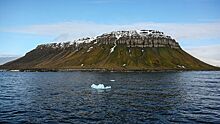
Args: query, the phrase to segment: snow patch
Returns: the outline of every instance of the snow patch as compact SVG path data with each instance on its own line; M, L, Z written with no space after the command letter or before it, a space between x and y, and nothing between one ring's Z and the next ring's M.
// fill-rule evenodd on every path
M72 44L76 43L76 45L80 44L81 43L89 43L95 40L96 38L97 37L93 37L89 38L91 37L85 37L87 38L83 38L76 40L75 40L69 43Z
M90 52L93 48L94 47L90 47L87 51L88 52Z
M178 68L182 68L185 69L185 66L181 65L177 65Z
M122 37L129 37L134 36L149 37L155 37L168 38L172 38L169 36L164 35L164 33L156 30L130 30L126 31L113 31L109 33L106 33L99 37L110 35L113 35L117 40L121 38Z
M115 42L113 47L110 49L110 53L114 52L115 47L117 46L116 42Z
M138 34L137 31L133 30L129 30L131 31L114 31L110 33L110 34L114 35L117 39L117 40L121 38L122 37L130 37Z
M111 86L105 86L102 84L97 84L99 85L93 84L92 83L91 88L99 90L107 89L111 89Z

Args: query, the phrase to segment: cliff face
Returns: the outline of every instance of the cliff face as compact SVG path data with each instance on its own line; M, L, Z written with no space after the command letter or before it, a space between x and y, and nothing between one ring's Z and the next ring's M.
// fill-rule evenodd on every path
M138 31L124 31L112 32L108 34L104 34L100 36L97 37L96 41L105 44L114 44L112 43L120 44L124 44L128 47L166 47L178 49L180 48L179 44L173 39L169 36L164 35L164 33L162 32L151 30L142 30Z
M169 36L164 35L164 33L162 32L157 31L153 30L142 30L138 31L116 31L109 33L104 34L95 38L87 38L79 39L75 41L71 42L59 43L55 43L39 45L37 48L46 48L48 47L56 49L56 48L71 49L79 49L85 46L85 44L93 43L96 44L102 44L107 45L118 44L118 45L122 44L128 47L138 47L142 48L147 47L165 47L169 48L180 49L180 47L178 43L173 39Z
M175 40L161 32L153 30L142 30L138 31L116 31L108 33L98 36L94 38L87 38L79 39L74 41L61 43L54 43L39 45L33 50L29 52L23 57L11 62L7 63L0 67L6 69L96 69L119 70L212 70L216 69L216 68L201 61L193 57L181 49L179 45Z

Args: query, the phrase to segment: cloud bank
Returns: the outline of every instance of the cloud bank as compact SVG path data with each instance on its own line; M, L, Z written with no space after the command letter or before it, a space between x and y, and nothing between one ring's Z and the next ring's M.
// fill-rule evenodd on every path
M199 59L204 61L205 62L213 65L218 66L220 67L220 44L218 45L202 46L193 48L189 48L185 49L186 51L195 57L199 58Z
M31 26L19 27L15 28L3 29L3 31L8 32L24 33L28 34L43 35L50 35L56 37L56 41L61 41L72 40L84 37L91 37L102 34L104 32L106 32L118 30L126 30L147 29L153 29L162 31L178 40L191 39L191 40L195 39L212 38L220 38L220 22L204 23L162 23L146 22L142 23L124 24L101 24L90 22L80 22L74 21L76 22L66 22L50 24L30 25Z

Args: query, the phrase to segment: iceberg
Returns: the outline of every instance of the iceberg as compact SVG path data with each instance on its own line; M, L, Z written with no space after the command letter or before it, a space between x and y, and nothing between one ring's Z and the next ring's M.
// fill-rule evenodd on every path
M110 86L104 86L103 84L99 84L97 85L93 84L92 83L91 88L96 89L102 89L100 90L105 89L110 89L112 87Z

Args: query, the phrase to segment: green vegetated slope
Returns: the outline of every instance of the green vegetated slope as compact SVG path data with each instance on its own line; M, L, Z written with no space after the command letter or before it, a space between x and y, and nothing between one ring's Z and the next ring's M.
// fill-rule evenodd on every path
M81 48L80 50L60 49L46 48L48 49L35 49L28 53L23 57L11 62L5 64L0 68L11 69L70 69L96 69L119 70L214 70L218 68L207 64L193 57L181 49L175 49L163 47L159 48L146 47L144 48L136 47L130 48L125 46L121 44L116 46L113 52L110 52L113 45L93 45L91 50L89 47L91 46Z

